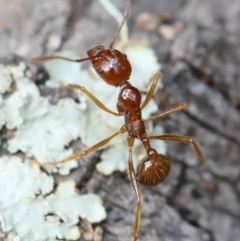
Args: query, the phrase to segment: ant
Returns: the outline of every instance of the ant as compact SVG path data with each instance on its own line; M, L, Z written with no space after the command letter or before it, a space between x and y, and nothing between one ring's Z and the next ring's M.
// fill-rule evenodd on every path
M96 72L106 83L115 87L120 87L120 91L117 104L117 112L110 110L90 92L82 86L75 84L71 84L65 87L71 89L78 89L84 93L100 108L110 114L117 116L124 116L125 124L115 133L84 151L70 156L61 161L46 163L53 164L63 163L78 159L102 147L119 134L128 133L127 141L129 150L128 167L130 181L134 189L137 201L137 207L134 230L134 241L138 240L140 226L141 210L141 206L142 202L139 184L146 186L154 186L162 182L168 176L170 169L170 162L167 156L157 152L151 145L150 140L160 140L180 142L192 145L199 161L199 165L197 172L200 178L208 185L208 183L201 174L200 169L204 162L204 158L195 140L191 137L169 134L150 136L146 133L145 124L150 121L159 120L167 117L172 114L186 109L188 105L185 101L166 111L157 115L144 120L142 118L142 111L148 104L151 99L154 95L157 86L161 79L160 72L154 75L150 89L147 94L145 100L141 104L141 94L139 90L131 84L128 80L131 74L131 65L126 55L113 48L113 46L119 34L131 11L131 5L130 0L127 0L125 13L122 21L109 47L105 46L99 45L87 51L88 57L74 60L58 56L44 56L31 59L34 63L57 59L61 59L73 62L81 62L90 60ZM139 163L137 170L134 167L132 157L132 150L135 139L139 139L142 143L146 151L146 156Z

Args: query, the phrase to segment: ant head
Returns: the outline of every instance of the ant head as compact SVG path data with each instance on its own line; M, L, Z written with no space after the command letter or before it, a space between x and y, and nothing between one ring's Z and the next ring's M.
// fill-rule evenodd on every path
M131 66L129 61L128 60L126 55L117 50L110 47L101 46L97 46L87 51L87 55L91 58L90 60L92 63L94 68L98 74L107 84L112 85L116 87L120 86L123 83L128 80L131 74Z
M121 86L124 82L128 80L131 74L131 66L128 60L126 55L115 49L112 48L120 32L130 13L131 7L130 0L127 0L125 14L123 19L111 43L109 47L101 46L97 46L87 51L89 59L92 63L94 68L98 74L107 84L112 85L116 87Z

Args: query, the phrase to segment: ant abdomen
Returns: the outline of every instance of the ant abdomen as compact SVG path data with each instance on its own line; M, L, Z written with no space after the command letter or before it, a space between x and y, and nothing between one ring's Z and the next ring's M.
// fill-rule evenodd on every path
M154 186L164 181L164 179L168 176L170 169L170 162L168 158L162 154L156 153L155 155L151 156L147 156L142 159L138 166L137 171L137 179L141 185L150 186Z

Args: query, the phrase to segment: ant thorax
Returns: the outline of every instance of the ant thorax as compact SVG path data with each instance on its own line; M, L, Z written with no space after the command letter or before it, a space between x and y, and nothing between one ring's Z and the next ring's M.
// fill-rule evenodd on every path
M141 94L139 90L135 87L131 85L128 81L125 81L121 86L120 92L118 98L117 109L120 115L124 115L125 122L125 126L127 130L130 137L141 139L142 134L145 134L145 125L142 119L141 108L140 109L141 101Z
M116 49L104 46L97 46L87 51L87 53L91 60L93 67L101 78L108 84L117 87L121 85L123 83L128 80L131 74L131 65L127 58L126 54L124 54L117 50Z

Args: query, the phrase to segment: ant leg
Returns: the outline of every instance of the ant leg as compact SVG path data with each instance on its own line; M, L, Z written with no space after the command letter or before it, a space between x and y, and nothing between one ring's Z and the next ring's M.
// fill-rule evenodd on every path
M174 141L183 143L188 144L192 144L193 147L199 162L198 168L197 169L197 173L202 181L204 182L206 186L210 189L213 187L212 183L211 183L205 179L201 172L201 168L204 163L204 158L200 149L198 145L192 137L182 136L169 134L165 134L165 135L154 136L150 136L149 139L153 139L169 141Z
M118 135L126 132L126 130L124 126L123 126L116 132L107 138L101 141L84 151L76 154L74 154L60 161L54 162L50 162L41 164L41 166L43 166L51 164L53 165L63 163L69 162L83 157L107 144L108 142Z
M130 181L133 187L137 200L137 209L135 221L134 232L134 241L135 241L138 239L140 226L141 212L141 195L140 190L136 176L132 159L132 149L134 142L134 138L132 138L128 137L129 154L128 165L129 169L129 173Z
M150 100L151 100L154 95L155 91L157 87L158 82L161 80L162 75L160 73L156 73L158 74L155 74L151 80L152 82L152 84L145 99L140 108L141 108L141 110L145 108L148 104Z
M165 118L174 113L176 113L186 109L188 107L188 103L187 102L183 102L178 104L177 105L170 109L166 111L155 116L149 118L143 121L146 123L147 122L156 120Z
M120 116L120 114L109 109L99 100L89 91L86 88L76 84L71 84L66 86L62 85L61 87L67 89L78 89L87 95L98 107L107 112L116 116Z

